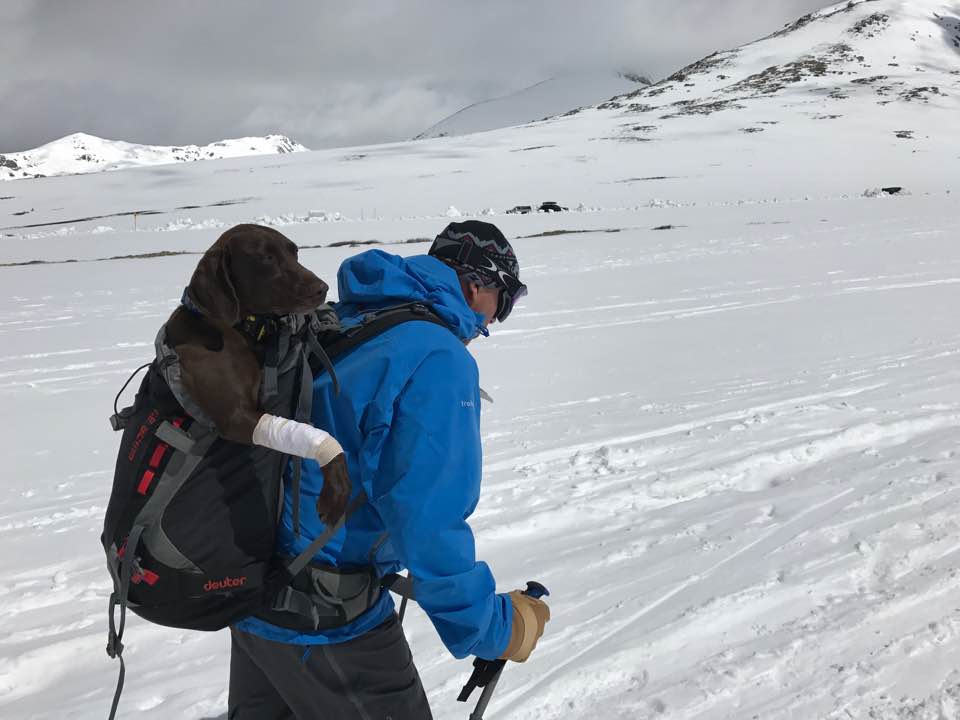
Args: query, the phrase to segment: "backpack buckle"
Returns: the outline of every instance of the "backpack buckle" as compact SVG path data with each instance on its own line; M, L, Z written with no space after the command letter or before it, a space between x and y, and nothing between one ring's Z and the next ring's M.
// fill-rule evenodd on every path
M109 420L111 426L114 431L120 431L125 429L128 420L134 413L134 406L129 406L110 416Z
M123 654L124 645L116 635L112 634L110 635L106 648L106 652L111 659L115 659Z

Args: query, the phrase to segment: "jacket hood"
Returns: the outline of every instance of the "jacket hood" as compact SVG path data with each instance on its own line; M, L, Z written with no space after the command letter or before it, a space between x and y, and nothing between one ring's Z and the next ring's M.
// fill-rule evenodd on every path
M361 253L344 261L338 272L339 301L334 306L342 321L348 325L365 311L411 302L420 302L430 306L461 340L468 340L479 334L486 334L484 316L472 310L464 298L456 271L430 255L419 255L406 258L375 249Z

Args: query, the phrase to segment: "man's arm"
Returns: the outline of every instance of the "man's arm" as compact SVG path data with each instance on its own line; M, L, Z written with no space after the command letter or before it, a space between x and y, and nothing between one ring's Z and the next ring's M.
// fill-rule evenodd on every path
M446 647L458 658L473 655L493 659L503 653L511 637L511 605L508 596L495 594L495 581L486 563L476 561L473 533L466 521L479 500L481 465L479 422L479 391L476 364L461 347L451 347L432 353L418 366L395 404L393 415L371 485L375 494L371 502L382 517L397 555L413 576L417 602L427 612Z

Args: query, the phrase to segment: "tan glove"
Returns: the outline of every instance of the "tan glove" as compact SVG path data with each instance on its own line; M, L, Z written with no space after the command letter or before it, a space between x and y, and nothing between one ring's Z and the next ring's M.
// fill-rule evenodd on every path
M519 589L508 593L512 603L512 623L511 638L506 650L500 659L511 660L517 662L524 662L533 650L544 631L544 627L550 618L550 609L542 600L525 595Z

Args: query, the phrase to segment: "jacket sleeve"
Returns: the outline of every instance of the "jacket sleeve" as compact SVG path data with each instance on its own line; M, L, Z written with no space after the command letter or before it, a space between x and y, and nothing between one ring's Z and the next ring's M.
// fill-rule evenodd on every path
M509 596L495 594L495 581L486 563L476 561L474 536L466 520L478 504L482 461L479 430L480 408L478 373L474 359L460 345L429 354L413 373L397 400L372 484L375 495L372 502L384 522L397 555L413 576L416 600L430 618L446 647L457 659L472 655L494 659L503 653L509 641L512 617Z

